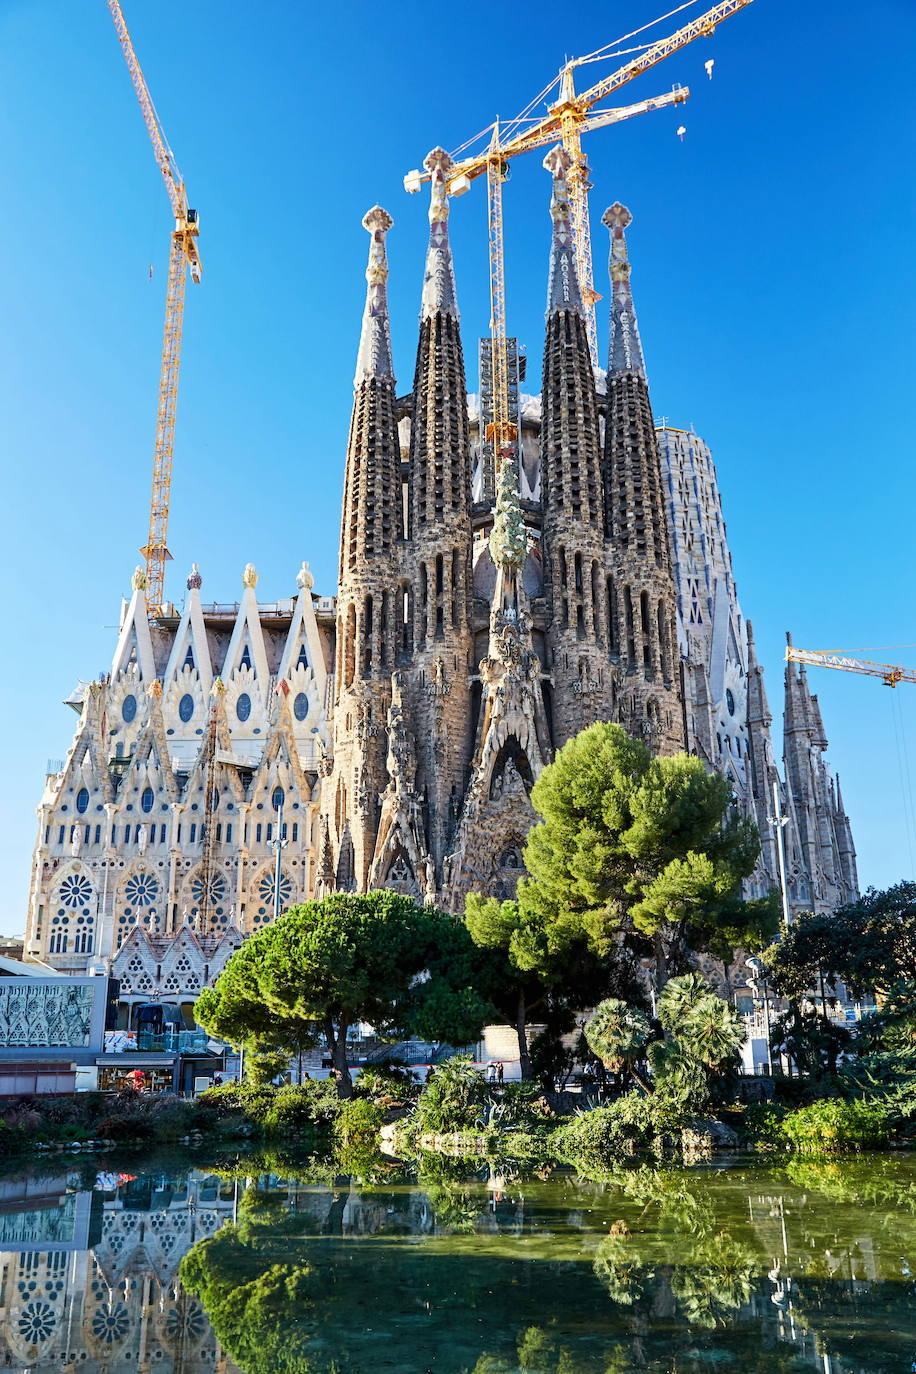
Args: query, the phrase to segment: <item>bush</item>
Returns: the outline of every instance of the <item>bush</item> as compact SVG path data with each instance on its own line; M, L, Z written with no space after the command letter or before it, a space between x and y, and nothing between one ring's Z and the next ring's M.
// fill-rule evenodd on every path
M492 1124L504 1128L527 1131L535 1130L546 1123L556 1121L556 1115L538 1086L529 1082L513 1082L505 1085L490 1119Z
M263 1125L268 1133L291 1137L303 1132L311 1132L317 1127L325 1127L335 1119L341 1105L333 1082L329 1080L322 1081L306 1080L300 1085L289 1085L276 1089L263 1119Z
M420 1094L414 1119L420 1132L438 1134L480 1130L486 1122L487 1088L482 1076L468 1056L456 1056L435 1069L432 1077Z
M880 1147L887 1143L892 1133L893 1115L884 1103L874 1100L844 1101L840 1099L826 1099L789 1112L780 1123L779 1132L782 1139L801 1154L839 1153Z
M420 1092L420 1085L408 1067L395 1061L386 1061L377 1065L361 1070L355 1081L354 1092L357 1097L370 1099L384 1106L393 1106L416 1102Z
M551 1145L560 1158L572 1163L582 1160L605 1163L613 1162L622 1154L633 1154L642 1150L659 1148L665 1137L679 1130L686 1120L682 1111L666 1100L631 1091L607 1105L579 1114L552 1134Z
M217 1117L222 1118L236 1114L242 1114L254 1124L263 1125L276 1092L270 1085L228 1082L219 1086L208 1089L200 1095L198 1101L206 1109L213 1112Z
M334 1125L335 1140L339 1148L347 1150L378 1146L378 1134L384 1120L384 1114L381 1108L374 1103L364 1098L353 1098L340 1102Z

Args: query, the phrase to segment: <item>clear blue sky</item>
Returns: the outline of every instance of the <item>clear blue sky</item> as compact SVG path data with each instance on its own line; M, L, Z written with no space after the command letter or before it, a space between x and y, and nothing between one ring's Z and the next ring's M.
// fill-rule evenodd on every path
M688 105L594 134L589 146L599 290L606 248L599 213L617 197L632 207L633 278L656 412L704 436L717 461L740 596L755 629L774 710L781 710L784 629L802 646L856 648L914 642L912 528L915 488L910 407L916 325L913 75L916 12L910 0L758 1L627 89L628 102L686 82L694 93ZM576 5L467 0L458 9L405 0L391 6L294 0L200 0L188 11L161 0L122 0L155 101L201 217L205 283L189 287L169 544L175 557L167 590L179 599L191 560L201 563L205 599L235 599L246 560L259 566L262 596L289 595L299 561L310 559L320 590L334 590L340 490L368 243L359 218L377 200L395 216L390 246L395 358L403 390L411 385L426 219L425 197L406 197L400 179L436 142L452 149L495 117L511 117L552 77L565 55L589 52L664 11L649 0L580 0ZM119 605L145 535L169 229L168 206L104 0L0 0L0 124L4 190L0 229L0 445L5 467L4 778L0 835L0 931L23 929L36 804L47 757L64 756L76 719L60 700L111 662ZM855 830L863 885L912 875L891 706L901 709L916 770L916 686L891 692L867 678L812 671ZM515 163L506 196L509 320L539 375L549 232L549 176L533 154ZM484 194L480 184L453 206L452 227L471 384L488 318Z

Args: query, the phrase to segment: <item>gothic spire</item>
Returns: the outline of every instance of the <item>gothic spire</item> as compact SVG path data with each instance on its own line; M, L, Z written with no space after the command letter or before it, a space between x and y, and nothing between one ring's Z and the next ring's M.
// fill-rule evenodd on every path
M631 266L628 259L625 231L633 219L630 211L618 201L603 214L602 221L609 229L611 236L609 263L612 291L608 372L613 375L628 372L646 378L645 365L630 282Z
M387 294L388 270L386 248L386 236L393 223L392 217L381 207L376 205L363 216L362 224L371 235L368 264L366 270L367 294L354 382L355 387L366 378L387 378L394 379Z
M551 150L543 160L543 166L552 174L553 186L550 210L553 224L547 304L548 315L557 310L573 311L584 317L584 309L577 274L571 216L566 175L573 158L560 143Z
M421 320L428 319L438 313L451 315L456 321L459 317L454 270L448 231L449 208L446 179L453 160L442 148L437 147L428 154L423 165L431 175L431 198L429 211L430 229L421 306Z

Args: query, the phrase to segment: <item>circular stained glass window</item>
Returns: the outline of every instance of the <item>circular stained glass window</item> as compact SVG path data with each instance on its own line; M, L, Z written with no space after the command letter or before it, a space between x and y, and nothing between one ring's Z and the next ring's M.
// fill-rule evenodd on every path
M76 799L76 808L78 813L82 814L86 812L89 804L89 791L84 787L78 791Z
M56 1319L54 1309L49 1303L42 1301L31 1301L23 1308L18 1317L17 1325L20 1338L28 1344L35 1345L47 1340L53 1333Z
M247 693L243 693L239 697L236 704L236 713L239 721L244 722L249 719L251 712L251 701L250 697Z
M261 902L272 911L275 899L275 874L271 872L265 874L258 883L258 895ZM279 888L281 910L288 906L293 890L292 879L285 873L281 873Z
M731 689L727 689L725 695L726 705L730 715L734 715L735 711L735 700Z
M186 693L181 698L179 704L178 711L180 719L186 723L192 719L194 712L194 700L192 694Z
M59 891L59 899L66 907L75 908L87 905L92 895L92 885L85 876L77 874L70 874L62 880Z
M307 718L309 710L309 704L307 695L303 692L298 692L294 698L293 709L294 715L297 720L303 721Z
M123 720L127 723L131 723L135 719L137 711L137 702L136 697L132 695L128 695L123 701L121 711Z
M92 1318L92 1332L95 1338L108 1344L121 1341L127 1334L129 1327L129 1313L125 1304L119 1302L107 1308L97 1309Z
M152 811L154 803L154 793L152 788L148 786L143 791L141 795L141 808L143 812L148 814Z
M212 906L224 900L227 893L226 879L218 873L209 878L208 889L208 905ZM194 915L203 898L204 886L202 876L197 876L192 883L192 896L195 904Z
M132 875L125 884L125 895L130 905L143 908L152 906L159 897L159 882L153 874L143 872Z

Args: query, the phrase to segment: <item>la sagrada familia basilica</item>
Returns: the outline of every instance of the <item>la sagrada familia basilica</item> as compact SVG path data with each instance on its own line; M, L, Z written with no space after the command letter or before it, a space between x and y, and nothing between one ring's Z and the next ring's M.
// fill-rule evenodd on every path
M784 815L789 899L795 909L829 910L857 894L855 851L838 784L825 764L825 727L803 670L786 669L781 772L777 766L763 673L737 597L713 460L697 434L654 422L633 298L626 234L632 216L620 203L607 210L611 299L608 370L593 369L574 255L562 148L545 159L551 188L547 310L540 396L523 393L515 343L509 349L511 396L519 436L513 460L497 462L484 436L491 406L489 342L479 345L480 392L469 395L449 234L448 156L437 148L426 159L433 190L413 386L399 393L394 375L388 311L387 212L376 206L363 219L369 238L367 287L346 461L337 597L317 595L306 563L283 600L258 601L256 569L246 566L237 602L207 603L196 566L181 610L147 607L144 574L135 574L110 668L70 696L79 720L67 758L49 772L40 804L28 910L27 952L64 971L107 968L120 978L125 1005L157 995L189 1006L244 938L290 903L332 891L389 886L457 911L468 890L511 896L520 873L534 779L567 739L595 720L616 721L663 754L687 748L731 780L738 806L759 824L763 850L748 888L760 895L778 883L774 806Z

